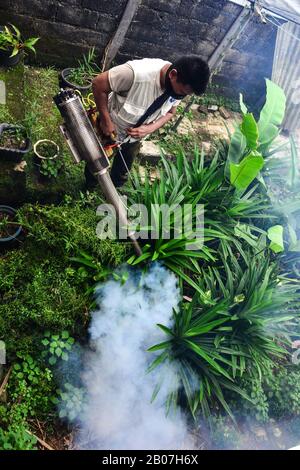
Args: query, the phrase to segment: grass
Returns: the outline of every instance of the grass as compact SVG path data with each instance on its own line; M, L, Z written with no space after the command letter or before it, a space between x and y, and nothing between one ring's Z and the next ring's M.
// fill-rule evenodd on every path
M0 122L7 122L12 123L23 120L25 111L24 95L19 91L22 90L24 85L24 67L23 63L19 63L16 67L7 69L8 68L0 68L0 80L3 80L5 82L6 92L6 105L0 105Z

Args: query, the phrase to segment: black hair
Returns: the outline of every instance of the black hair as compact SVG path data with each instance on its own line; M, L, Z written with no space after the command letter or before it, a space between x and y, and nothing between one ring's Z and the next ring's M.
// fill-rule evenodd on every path
M208 65L206 61L199 57L195 55L190 55L179 58L172 63L172 68L176 69L178 76L178 80L185 85L190 85L196 95L200 95L204 93L208 84L210 75L210 70Z

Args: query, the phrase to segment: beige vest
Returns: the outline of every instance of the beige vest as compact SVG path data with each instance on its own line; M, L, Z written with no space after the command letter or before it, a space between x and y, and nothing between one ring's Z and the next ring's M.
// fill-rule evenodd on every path
M161 87L160 82L160 71L168 62L161 59L147 59L129 61L128 63L134 71L134 80L132 85L126 96L122 96L114 92L109 95L109 110L111 118L116 126L119 139L123 140L127 136L126 129L129 127L133 127L157 97L161 95L164 91ZM166 114L174 106L178 105L180 101L170 97L163 105L160 109L146 119L145 124L155 121Z

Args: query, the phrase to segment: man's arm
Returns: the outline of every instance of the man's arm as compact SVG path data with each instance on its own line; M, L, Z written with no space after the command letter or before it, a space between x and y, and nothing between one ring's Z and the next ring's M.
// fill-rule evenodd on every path
M108 95L111 91L111 89L108 78L108 72L103 72L95 77L92 82L92 89L95 100L96 105L99 112L100 118L100 125L101 129L105 136L109 136L115 131L115 127L110 117L108 109Z
M169 112L164 116L161 117L156 121L149 124L144 124L136 128L131 128L127 129L127 133L132 137L138 139L145 137L145 136L154 132L158 129L160 128L173 118L176 112L176 107L173 106Z

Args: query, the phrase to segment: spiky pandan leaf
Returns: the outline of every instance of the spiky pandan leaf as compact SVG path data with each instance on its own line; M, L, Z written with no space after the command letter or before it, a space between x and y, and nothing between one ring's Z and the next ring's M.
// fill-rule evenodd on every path
M142 257L132 256L127 262L136 264L153 260L161 260L193 288L197 291L197 284L193 278L185 273L192 271L199 274L199 265L206 261L216 262L218 258L218 252L217 248L221 240L227 240L229 246L234 246L242 253L241 239L235 231L235 225L240 218L248 219L252 217L257 219L271 216L260 213L268 207L265 200L253 187L249 192L236 191L224 177L224 167L225 163L217 151L211 160L205 159L204 153L195 148L194 158L190 162L183 151L176 153L176 163L161 157L164 170L160 177L150 184L148 177L143 180L137 172L133 172L134 187L128 189L128 198L131 204L142 204L146 206L148 214L152 214L152 220L143 221L143 226L156 226L157 237L146 246L142 247L143 252ZM188 219L183 210L183 204L189 204L192 208L191 224L194 234L198 233L196 223L197 217L196 206L202 203L204 212L204 234L195 240L189 240L187 233L181 234L175 238L175 231L178 218L175 213L171 214L169 236L166 235L162 218L157 207L167 203L178 206L182 211L184 223ZM242 182L242 175L238 178L237 183ZM203 242L202 246L198 246L199 238ZM249 180L249 175L245 174L245 178ZM178 169L181 168L181 174Z
M161 349L168 351L168 359L180 361L180 375L189 405L193 416L200 407L206 414L210 414L210 408L215 406L215 400L219 401L226 411L230 412L223 395L223 390L230 390L240 395L245 399L249 399L243 391L236 386L235 379L246 372L262 376L266 367L275 366L277 358L287 357L287 352L282 345L284 342L283 338L293 332L292 324L297 320L300 300L298 284L285 279L278 280L277 265L268 258L264 252L253 257L253 252L246 251L243 258L236 258L232 252L230 257L225 256L225 247L222 246L222 267L218 269L214 268L202 268L198 282L203 295L209 291L212 305L205 304L201 295L197 291L191 303L183 302L176 311L172 338L168 329L168 341L152 347L153 351ZM280 343L275 342L277 334Z

